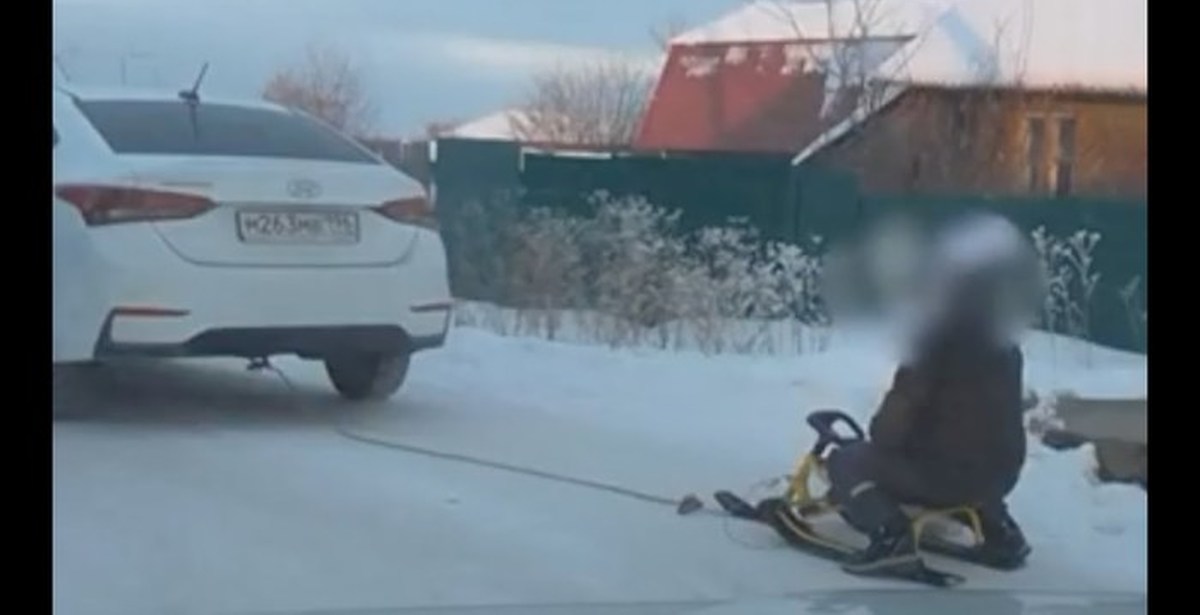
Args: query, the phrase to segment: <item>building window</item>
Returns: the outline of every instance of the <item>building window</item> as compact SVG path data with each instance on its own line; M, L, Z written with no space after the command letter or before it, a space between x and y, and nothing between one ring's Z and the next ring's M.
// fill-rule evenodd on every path
M1069 196L1074 189L1077 148L1077 119L1071 115L1063 113L1029 115L1026 119L1026 155L1028 191L1035 194L1052 194L1059 197Z
M1054 180L1055 186L1055 194L1060 197L1070 195L1072 188L1073 171L1076 149L1076 118L1064 116L1057 118L1057 133L1058 138Z
M1045 168L1046 160L1046 119L1041 116L1031 116L1026 119L1026 162L1028 171L1028 191L1035 193L1044 192L1047 187Z

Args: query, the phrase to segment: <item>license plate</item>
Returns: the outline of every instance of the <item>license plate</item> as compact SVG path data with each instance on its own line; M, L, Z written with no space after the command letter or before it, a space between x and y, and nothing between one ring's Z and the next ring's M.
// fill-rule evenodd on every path
M359 242L359 220L357 212L332 211L259 211L244 210L237 212L238 238L245 243L286 244L352 244Z

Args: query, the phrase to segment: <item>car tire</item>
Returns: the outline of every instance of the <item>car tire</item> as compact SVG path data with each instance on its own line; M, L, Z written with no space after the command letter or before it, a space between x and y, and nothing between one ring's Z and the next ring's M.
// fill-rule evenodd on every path
M410 361L410 355L406 353L389 355L369 354L351 354L329 357L324 360L327 375L336 390L343 398L353 401L374 401L385 400L397 392L405 381Z

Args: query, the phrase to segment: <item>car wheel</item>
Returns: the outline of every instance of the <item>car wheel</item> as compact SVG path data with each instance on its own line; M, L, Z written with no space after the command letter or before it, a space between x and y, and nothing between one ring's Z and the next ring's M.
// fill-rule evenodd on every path
M388 398L398 391L405 379L410 361L410 355L406 353L391 355L365 354L349 354L326 358L324 362L327 373L334 387L342 397L353 401L383 400Z

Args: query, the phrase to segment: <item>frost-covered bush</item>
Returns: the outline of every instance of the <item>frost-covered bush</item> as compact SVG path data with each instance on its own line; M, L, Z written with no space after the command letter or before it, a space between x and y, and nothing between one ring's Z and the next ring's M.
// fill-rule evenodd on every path
M563 311L582 306L582 257L579 247L579 238L586 228L582 221L550 210L540 209L531 212L508 229L507 243L508 247L509 275L506 295L512 298L525 310L520 325L534 333L543 333L550 339L555 339L561 327Z
M677 318L677 281L674 276L683 260L686 251L683 241L678 238L677 227L680 214L655 207L642 198L612 199L602 194L593 199L594 216L586 222L580 246L583 253L585 292L591 299L590 306L606 315L619 319L628 325L628 330L611 332L616 336L608 342L615 344L639 340L643 328L651 328Z
M708 352L778 351L783 345L779 325L787 323L794 343L798 325L822 327L828 323L819 299L820 259L795 246L761 240L756 231L742 222L683 234L679 228L679 213L659 208L640 198L616 199L602 193L593 198L590 216L574 216L543 209L526 212L504 230L504 247L493 256L492 270L503 272L504 302L520 313L515 319L485 318L472 311L471 324L504 323L505 332L516 331L557 338L567 325L590 341L616 346L650 345L662 348L690 348Z
M1074 336L1087 339L1090 333L1090 312L1095 291L1101 275L1093 270L1093 253L1101 238L1100 234L1094 231L1080 230L1065 238L1050 235L1042 226L1032 232L1031 236L1040 258L1046 285L1042 311L1042 326L1053 332L1062 331Z

